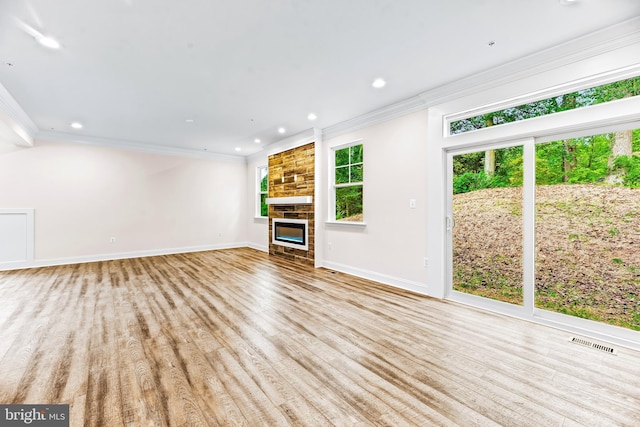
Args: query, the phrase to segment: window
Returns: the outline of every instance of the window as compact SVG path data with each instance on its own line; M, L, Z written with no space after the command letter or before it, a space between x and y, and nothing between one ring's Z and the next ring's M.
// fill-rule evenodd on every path
M335 220L339 221L356 222L363 222L363 144L353 144L345 147L334 149L334 167L333 180L334 208Z
M256 210L256 216L261 217L268 217L268 206L266 203L266 199L268 196L268 166L261 166L257 168L257 182L256 189L257 187Z
M605 84L528 103L451 122L449 126L449 133L452 135L471 131L487 127L528 119L603 103L634 96L640 95L640 76Z

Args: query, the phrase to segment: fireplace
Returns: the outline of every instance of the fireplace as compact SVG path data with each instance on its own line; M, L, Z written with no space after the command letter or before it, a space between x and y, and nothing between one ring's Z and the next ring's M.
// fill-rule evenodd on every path
M308 250L308 220L290 219L286 219L273 218L272 223L272 244L304 250Z

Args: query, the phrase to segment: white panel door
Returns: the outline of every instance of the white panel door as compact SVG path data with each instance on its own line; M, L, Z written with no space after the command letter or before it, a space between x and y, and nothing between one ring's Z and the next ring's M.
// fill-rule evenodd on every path
M11 264L17 264L29 262L33 259L33 209L0 209L0 266L7 266Z

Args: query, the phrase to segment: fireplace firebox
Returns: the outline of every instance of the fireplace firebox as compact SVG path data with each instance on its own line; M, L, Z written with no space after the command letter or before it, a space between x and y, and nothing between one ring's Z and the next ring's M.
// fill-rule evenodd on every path
M308 220L290 219L282 219L274 218L272 224L272 243L278 245L304 250L308 250Z

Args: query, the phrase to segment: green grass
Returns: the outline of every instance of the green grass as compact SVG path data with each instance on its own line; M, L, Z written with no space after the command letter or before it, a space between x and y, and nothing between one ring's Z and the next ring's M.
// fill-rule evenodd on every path
M640 331L640 306L623 314L612 315L608 313L608 307L599 298L597 294L583 294L574 283L559 283L542 289L537 289L535 293L535 307L577 317L605 323L630 329ZM505 276L499 276L478 270L469 270L455 269L454 274L454 290L504 302L521 305L523 304L523 290L521 285ZM627 296L630 301L640 301L640 295L628 292ZM637 287L640 293L640 280Z

